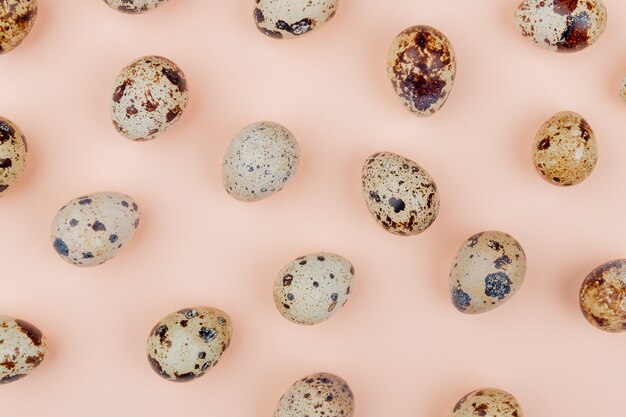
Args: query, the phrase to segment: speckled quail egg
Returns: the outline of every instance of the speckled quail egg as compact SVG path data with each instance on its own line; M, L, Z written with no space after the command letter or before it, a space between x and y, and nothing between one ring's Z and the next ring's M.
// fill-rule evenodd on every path
M12 382L22 378L30 374L43 360L47 352L47 342L41 331L36 327L26 321L5 316L0 316L0 384L4 384Z
M620 93L622 100L626 102L626 76L622 81L620 89Z
M140 219L140 213L137 203L129 196L113 192L103 192L83 196L72 200L59 210L52 223L52 240L53 246L62 259L69 263L84 267L99 265L115 257L130 240L134 234Z
M520 244L512 237L505 233L497 231L486 231L472 236L461 246L454 259L450 274L449 285L453 304L461 312L471 314L483 313L491 310L502 304L512 297L522 285L526 271L526 256Z
M405 30L398 35L391 44L388 55L388 75L395 91L402 101L406 108L418 116L427 117L437 112L446 102L452 89L456 74L456 56L452 45L446 36L438 30L428 26L415 26Z
M399 155L388 152L381 152L370 156L363 165L362 174L362 187L363 195L369 210L381 226L388 231L397 235L416 235L427 229L435 220L438 214L439 206L439 195L435 182L427 172L413 161Z
M299 159L299 146L293 134L283 126L272 122L257 122L247 126L234 137L223 158L222 171L222 178L224 187L229 194L238 200L248 202L262 200L281 190L291 179L297 170Z
M515 22L524 36L545 49L561 52L573 52L581 50L595 43L605 30L607 19L606 8L601 0L525 0L519 5L515 15Z
M17 125L5 118L0 117L0 198L8 188L16 183L24 170L26 162L27 146L24 134Z
M156 324L149 335L147 343L147 356L150 364L156 373L168 380L176 382L186 382L202 376L216 365L224 352L230 345L232 330L231 318L224 312L218 309L209 307L192 307L170 314Z
M521 408L514 396L502 390L490 388L484 388L472 392L466 395L457 402L450 417L523 417L523 413Z
M264 34L272 38L281 39L285 39L297 37L312 32L323 25L334 17L339 4L339 0L255 0L254 18L258 29Z
M320 416L335 417L353 417L355 405L353 393L347 382L338 376L328 373L317 373L305 377L295 382L281 398L274 413L274 417L296 417L307 416L316 417Z
M116 10L124 13L135 14L142 13L153 9L159 6L168 0L104 0L104 2L112 8Z
M533 161L537 170L545 180L555 185L568 186L580 183L590 175L596 164L598 153L598 148L595 135L589 124L579 114L569 111L565 111L557 114L543 124L536 136L532 152Z
M626 331L626 258L605 263L593 270L586 278L581 287L579 300L582 313L591 324L604 331L615 333Z
M18 46L26 37L31 30L36 19L38 8L38 0L4 0L0 2L0 54L8 52Z
M347 301L351 291L354 268L348 260L336 254L320 252L300 257L290 262L279 272L274 284L274 300L277 308L284 317L295 323L307 325L318 324L332 317Z
M173 62L165 58L157 56L149 56L138 59L127 65L118 76L115 82L110 104L110 112L115 128L124 136L134 141L144 141L156 138L168 129L178 121L186 107L189 93L186 78L182 70Z

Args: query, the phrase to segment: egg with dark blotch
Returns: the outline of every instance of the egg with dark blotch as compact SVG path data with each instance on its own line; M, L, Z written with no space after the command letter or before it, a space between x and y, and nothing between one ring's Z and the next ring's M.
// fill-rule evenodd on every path
M369 211L383 228L391 233L404 236L419 234L428 228L436 219L439 209L439 195L436 184L427 171L414 162L402 156L388 152L381 152L371 156L365 161L362 171L362 192Z
M145 12L154 9L159 6L165 3L168 0L103 0L107 5L116 10L124 13L133 14L137 14Z
M6 118L0 117L0 197L2 197L11 186L17 183L25 168L26 162L27 146L25 136L18 126Z
M454 259L449 278L449 285L452 303L459 311L469 314L475 314L487 312L501 305L513 296L522 285L526 271L526 257L522 246L512 237L505 233L497 231L486 231L475 235L466 240L458 251Z
M16 381L30 374L45 358L47 351L47 342L41 331L36 327L26 321L5 316L0 316L0 384L4 384Z
M606 8L601 0L524 0L518 7L515 14L515 23L521 31L523 36L531 40L536 44L548 50L560 52L574 52L579 51L595 43L605 30L607 19Z
M607 332L617 333L626 331L626 258L605 263L592 271L586 278L581 286L579 301L581 310L586 319L594 326Z
M446 36L438 30L428 26L415 26L405 30L396 37L392 43L388 55L388 76L396 93L401 99L406 108L418 116L427 117L437 112L446 102L452 89L456 74L456 56L452 45Z
M620 95L623 101L626 102L626 77L622 80L620 88Z
M274 300L277 308L283 317L297 324L310 325L321 323L336 314L346 303L353 287L354 268L348 260L336 254L321 252L297 258L286 265L279 273L274 282Z
M140 220L140 211L136 202L128 195L112 192L102 192L83 196L72 200L59 210L52 223L52 243L53 247L63 260L74 265L85 267L99 265L115 257L132 238Z
M35 22L38 10L38 0L4 0L0 2L0 54L8 52L12 50L22 42L30 32Z
M488 388L483 388L472 392L461 398L454 407L452 412L448 417L472 417L476 416L485 417L523 417L523 412L518 402L514 396L500 389Z
M184 382L193 380L203 375L217 365L222 355L230 345L232 330L232 323L230 317L224 312L218 309L209 307L192 307L170 314L157 323L151 331L147 341L147 358L154 371L163 378L175 382Z
M532 152L533 162L536 169L545 180L553 184L563 186L575 185L586 179L591 173L596 165L598 154L598 148L595 134L585 119L577 113L566 111L557 114L543 124L536 136Z
M305 377L295 382L281 398L274 412L274 417L330 416L353 417L355 408L354 396L350 387L344 379L329 373L316 373Z
M319 28L334 17L338 7L339 0L255 0L254 17L258 30L262 33L269 37L277 39L288 39L298 37L309 33Z
M156 138L170 128L178 121L186 107L189 94L185 74L176 64L165 58L157 56L147 56L132 62L123 69L115 81L110 103L110 114L115 128L124 136L133 141L144 141Z

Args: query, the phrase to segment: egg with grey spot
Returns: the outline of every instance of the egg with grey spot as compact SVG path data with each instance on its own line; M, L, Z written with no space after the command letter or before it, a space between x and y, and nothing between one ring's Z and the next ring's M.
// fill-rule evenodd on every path
M255 0L254 17L258 30L267 36L276 39L288 39L298 37L311 32L319 28L334 17L339 5L339 0Z
M515 397L509 393L499 389L489 388L483 388L469 393L462 397L455 405L452 412L448 417L472 417L476 416L487 417L523 417L523 413L521 407Z
M25 136L19 127L11 121L3 117L0 117L0 197L2 197L9 188L18 182L25 168L26 162L27 146Z
M16 381L30 374L44 359L47 353L47 340L39 329L33 325L23 320L5 316L0 316L0 384L5 384Z
M602 264L589 273L583 282L580 291L579 300L581 311L590 324L601 330L612 333L626 332L626 259L619 259Z
M63 260L71 264L83 267L99 265L115 257L132 238L140 220L140 210L134 199L127 195L114 192L100 192L79 197L70 201L59 210L52 222L52 243L53 247Z
M208 307L193 307L180 310L165 317L156 324L148 337L146 350L148 361L155 372L166 380L177 382L184 382L194 380L214 368L230 344L232 331L232 323L230 317L224 312L216 308Z
M105 3L110 7L122 13L135 14L143 13L150 10L154 9L159 6L165 3L168 0L104 0Z
M133 141L146 141L158 137L174 125L180 118L186 108L189 94L186 77L182 70L173 62L168 59L157 56L146 56L133 61L124 68L115 80L110 102L110 114L114 126L120 134Z
M299 257L287 264L279 273L274 282L274 302L281 315L292 322L305 325L311 325L321 323L336 314L346 303L353 287L354 268L348 260L338 255L324 252L320 252Z
M526 273L526 258L523 248L511 235L498 231L486 231L474 235L465 241L455 256L449 278L449 285L452 303L459 311L469 314L476 314L489 311L499 306L511 298L518 290L522 284Z
M242 129L232 140L223 158L222 169L222 179L225 190L234 198L241 201L249 202L262 200L274 194L283 189L295 174L298 167L300 151L295 136L286 128L276 123L263 121L251 124Z
M274 413L274 417L330 416L353 417L355 408L355 402L353 393L347 382L340 377L333 374L321 372L309 375L298 380L287 390L278 403Z
M4 0L0 2L0 54L8 52L17 47L27 36L30 32L35 22L38 10L38 0Z

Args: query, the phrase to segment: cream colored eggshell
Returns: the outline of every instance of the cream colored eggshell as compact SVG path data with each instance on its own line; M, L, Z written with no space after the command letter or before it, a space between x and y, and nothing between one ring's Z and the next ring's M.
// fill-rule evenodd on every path
M147 56L138 59L127 65L116 78L114 85L110 103L110 114L114 125L120 134L134 141L143 141L156 138L172 126L178 121L186 107L189 93L186 78L182 70L174 63L166 58L155 56Z
M523 412L518 402L514 396L502 390L491 388L485 388L471 392L458 401L449 417L523 417Z
M510 299L518 290L522 284L526 273L526 256L520 244L512 237L505 233L497 231L486 231L475 235L466 240L456 254L450 273L449 284L452 303L459 311L469 314L475 314L490 311Z
M27 150L27 146L24 134L18 126L6 118L0 117L0 197L2 197L8 189L18 181L25 168Z
M38 0L4 0L0 2L0 54L8 52L15 48L24 40L31 30L35 22L38 10Z
M43 360L47 352L47 341L40 330L26 321L5 316L0 316L0 385L16 381L30 374Z
M582 313L591 324L604 331L615 333L626 331L626 259L620 259L603 264L592 271L586 278L581 287L579 301Z
M562 52L573 52L581 50L595 43L605 30L607 19L606 8L601 0L524 0L518 7L515 14L515 23L521 31L524 37L531 39L534 43L548 50Z
M168 0L104 0L104 2L112 8L116 10L124 13L135 14L142 13L153 9L159 6Z
M274 287L274 299L276 307L285 318L295 323L309 325L321 323L336 314L347 301L353 284L354 268L348 260L336 254L321 252L297 258L286 265L279 273L275 280Z
M620 91L620 93L622 100L626 102L626 76L622 81Z
M347 382L338 376L328 373L317 373L305 377L295 382L281 398L274 412L274 417L300 417L305 416L316 417L320 416L329 417L353 417L355 406L353 393Z
M333 18L339 5L339 0L255 0L254 16L257 27L261 32L270 37L278 39L285 39L297 37L311 32L317 29Z
M115 257L130 240L134 234L140 219L140 212L137 204L130 196L113 192L102 192L83 196L72 200L59 210L52 223L52 243L55 250L66 262L83 267L99 265Z
M149 362L155 372L167 380L178 382L186 382L197 378L203 375L214 367L230 344L232 332L232 323L230 317L224 312L218 309L209 307L193 307L170 314L164 318L155 325L148 338L146 351Z
M232 140L223 158L222 171L222 179L224 187L231 196L241 201L251 202L266 198L279 191L291 180L297 169L299 162L299 146L293 134L283 126L272 122L256 122L244 128Z
M452 89L456 75L456 56L452 44L444 34L436 29L428 26L414 26L403 31L394 39L389 49L387 62L388 76L396 93L400 98L407 109L421 117L427 117L437 112L446 102Z
M595 135L587 121L578 114L570 111L565 111L557 114L543 124L536 136L533 147L532 158L536 169L545 180L555 185L566 186L578 184L587 178L593 170L596 164L598 156L598 147Z
M370 156L364 163L362 171L362 192L369 211L383 228L396 235L416 235L427 229L437 217L439 208L439 195L435 182L427 172L413 161L396 154L388 152L381 152Z

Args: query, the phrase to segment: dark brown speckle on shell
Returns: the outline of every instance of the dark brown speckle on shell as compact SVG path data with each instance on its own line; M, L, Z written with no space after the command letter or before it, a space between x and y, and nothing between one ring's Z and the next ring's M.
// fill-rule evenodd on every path
M523 417L523 412L518 402L514 396L502 390L491 388L484 388L470 392L462 397L455 405L449 417Z
M2 0L0 3L0 54L8 52L15 48L24 40L31 30L34 24L38 10L38 0Z
M104 2L112 8L120 12L130 14L136 14L143 13L150 10L154 9L159 6L165 3L168 0L104 0Z
M605 331L615 333L626 331L626 258L605 263L593 270L586 278L581 287L579 301L581 310L586 319L594 326Z

